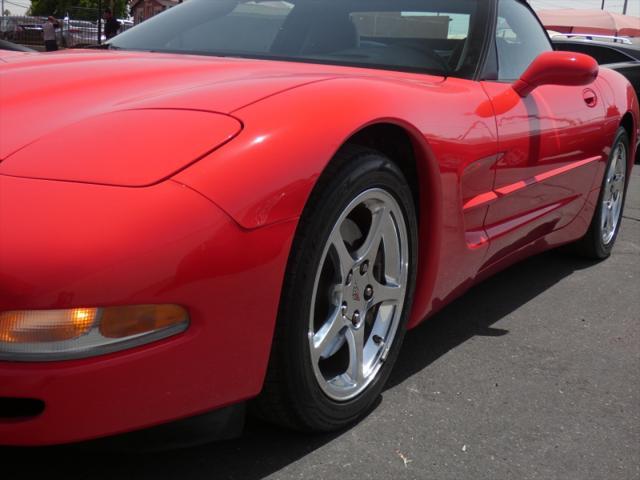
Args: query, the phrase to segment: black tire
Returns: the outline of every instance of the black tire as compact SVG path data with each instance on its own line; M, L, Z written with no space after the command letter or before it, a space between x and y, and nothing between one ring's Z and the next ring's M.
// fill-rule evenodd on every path
M338 153L317 184L305 208L296 234L288 263L269 366L263 391L251 406L251 411L264 420L292 429L311 432L325 432L339 430L355 422L368 413L379 396L395 362L403 339L414 291L417 255L417 224L413 195L403 174L393 162L376 151L356 146L346 146ZM309 344L309 326L312 295L319 265L333 227L352 200L372 188L382 189L390 194L401 208L407 229L409 246L408 278L400 320L386 357L368 386L354 398L343 401L333 400L323 391L314 373Z
M630 160L629 137L627 131L621 126L616 133L606 168L597 205L589 228L585 236L578 241L575 245L577 253L582 256L588 258L598 260L606 259L610 256L620 230L626 197L626 191L629 183L628 166ZM605 243L603 236L602 220L603 214L602 205L607 185L607 174L613 162L615 153L620 146L625 149L625 183L622 195L622 206L619 214L619 218L611 239Z

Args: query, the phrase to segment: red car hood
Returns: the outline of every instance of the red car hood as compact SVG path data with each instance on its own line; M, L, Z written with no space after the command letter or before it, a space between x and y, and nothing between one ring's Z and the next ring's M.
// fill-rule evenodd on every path
M330 69L280 62L127 52L72 51L55 54L0 55L0 174L132 186L149 184L168 176L233 138L241 129L240 122L228 115L235 110L269 96L308 83L332 77Z
M145 186L167 178L229 141L243 129L241 123L232 116L234 111L281 92L315 82L343 76L380 77L380 71L300 63L137 52L74 50L48 54L30 54L0 53L0 174L26 177L128 186ZM420 76L420 82L441 81L441 77ZM406 77L412 74L390 73L391 78Z

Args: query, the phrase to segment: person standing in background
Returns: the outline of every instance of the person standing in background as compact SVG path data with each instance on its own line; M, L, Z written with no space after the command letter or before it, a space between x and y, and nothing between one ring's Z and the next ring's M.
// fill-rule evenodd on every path
M104 12L103 17L105 21L104 32L105 30L105 36L107 40L117 35L120 28L120 23L114 18L111 10L107 8Z
M60 25L57 19L56 20L53 16L49 16L46 22L42 26L45 48L46 52L58 50L56 35L56 29Z

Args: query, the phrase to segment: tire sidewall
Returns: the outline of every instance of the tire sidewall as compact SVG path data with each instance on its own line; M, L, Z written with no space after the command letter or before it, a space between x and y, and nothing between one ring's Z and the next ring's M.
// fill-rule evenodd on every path
M616 241L621 228L623 214L629 180L629 165L630 159L629 138L625 129L620 127L616 133L610 154L605 168L600 191L592 225L594 238L593 239L596 252L600 258L607 258L611 253ZM617 226L611 241L605 244L602 237L602 203L604 196L608 171L613 161L613 156L620 142L624 145L626 152L625 179L625 185L623 191L622 205Z
M286 343L286 362L293 403L299 410L298 415L310 430L330 430L332 425L341 426L355 421L368 411L379 395L390 373L401 346L412 301L415 282L417 259L417 223L412 194L400 170L391 161L377 153L369 152L351 159L329 182L321 186L319 192L310 199L314 208L312 213L304 212L301 224L303 239L299 244L294 243L294 251L298 257L296 272L291 272L294 284L287 286L296 290L288 316L289 322ZM387 358L374 379L362 393L350 400L339 402L328 397L319 386L313 369L308 338L310 312L316 273L322 259L324 248L331 232L340 215L353 199L363 192L373 188L383 189L394 197L403 212L409 243L409 267L405 299L399 325Z

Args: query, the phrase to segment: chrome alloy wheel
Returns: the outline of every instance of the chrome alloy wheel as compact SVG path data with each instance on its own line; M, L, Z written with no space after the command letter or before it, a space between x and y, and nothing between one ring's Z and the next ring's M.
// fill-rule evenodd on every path
M316 273L312 297L308 337L313 371L320 387L327 396L336 401L348 401L364 391L375 378L389 353L401 319L407 286L409 265L409 244L406 221L398 203L392 195L385 190L374 188L361 193L344 210L333 227L323 253Z
M601 207L601 224L602 240L604 245L608 245L614 238L620 219L623 203L625 185L627 162L627 151L625 145L621 142L617 146L612 155L612 159L607 170Z

